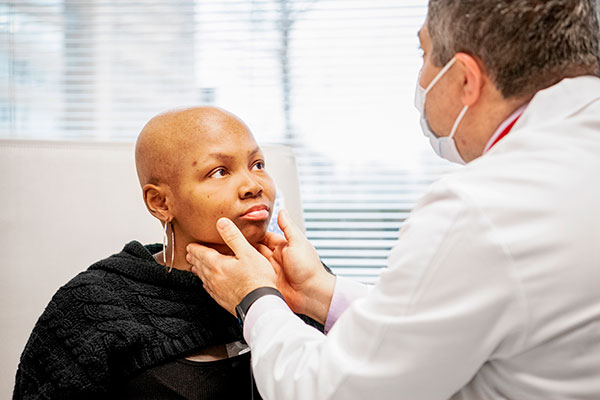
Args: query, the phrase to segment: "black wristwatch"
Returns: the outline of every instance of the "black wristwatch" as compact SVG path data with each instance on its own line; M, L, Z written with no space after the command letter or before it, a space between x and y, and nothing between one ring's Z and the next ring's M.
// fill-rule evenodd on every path
M245 296L239 304L235 308L238 319L240 326L243 326L244 321L249 308L255 301L262 297L266 295L275 295L279 297L285 301L283 295L276 288L270 287L261 287L252 291Z

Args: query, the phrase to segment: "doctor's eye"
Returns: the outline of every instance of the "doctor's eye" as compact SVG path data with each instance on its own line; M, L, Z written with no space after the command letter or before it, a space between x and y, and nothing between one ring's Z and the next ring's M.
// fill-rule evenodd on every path
M253 165L252 169L259 170L264 170L265 166L265 165L264 161L258 161Z
M225 177L227 174L227 170L226 172L225 168L217 168L216 170L212 171L209 175L210 178L217 178L217 179Z

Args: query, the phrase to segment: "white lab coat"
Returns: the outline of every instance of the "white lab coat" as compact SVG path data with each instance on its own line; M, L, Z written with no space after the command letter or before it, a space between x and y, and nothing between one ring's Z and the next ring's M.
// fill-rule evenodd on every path
M595 77L570 78L537 94L511 132L484 156L435 183L415 208L399 233L399 239L376 286L365 296L357 300L343 313L326 337L303 324L288 310L282 307L260 311L249 333L255 377L265 399L288 400L351 399L516 399L600 399L600 79Z

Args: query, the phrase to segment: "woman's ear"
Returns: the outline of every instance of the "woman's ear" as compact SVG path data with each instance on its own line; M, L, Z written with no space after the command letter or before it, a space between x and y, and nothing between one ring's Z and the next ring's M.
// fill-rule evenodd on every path
M147 208L152 215L161 221L170 221L172 217L167 201L167 192L164 186L150 184L146 184L143 188L143 197Z
M472 56L465 53L456 53L456 62L461 66L464 79L461 100L464 105L473 106L480 98L484 82L484 72L478 60Z

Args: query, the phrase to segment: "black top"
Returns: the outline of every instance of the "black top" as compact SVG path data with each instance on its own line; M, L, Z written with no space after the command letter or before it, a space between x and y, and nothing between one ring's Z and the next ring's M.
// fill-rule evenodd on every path
M235 357L209 362L197 362L181 359L163 364L144 371L129 381L120 392L124 399L133 400L175 400L192 399L199 400L222 399L251 399L260 400L261 398L252 379L250 368L250 352Z
M190 272L174 269L170 272L154 260L152 254L160 251L161 245L144 246L133 240L121 252L96 263L59 289L36 324L22 355L16 377L13 399L70 399L123 398L123 388L133 380L151 379L141 372L172 362L175 366L187 365L175 361L206 347L235 342L242 339L242 332L236 318L220 307L205 291L200 280ZM249 365L248 359L242 358L217 361L215 365L234 367L237 362ZM198 369L189 374L203 374L209 369ZM243 367L233 373L242 374ZM160 374L163 368L151 372Z

